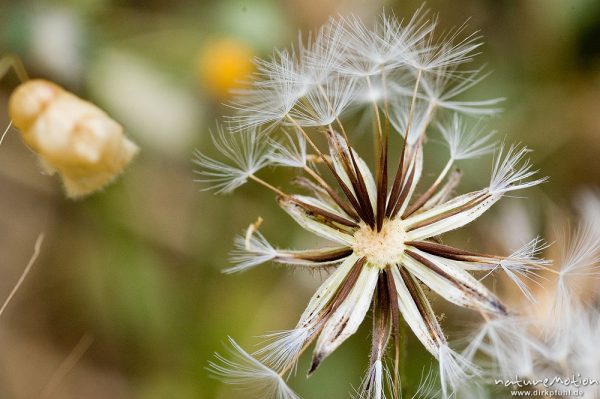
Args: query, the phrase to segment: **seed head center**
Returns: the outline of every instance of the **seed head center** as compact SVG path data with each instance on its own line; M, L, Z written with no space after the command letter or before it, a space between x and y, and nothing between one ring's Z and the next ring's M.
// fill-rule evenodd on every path
M406 232L401 220L385 220L380 232L363 223L354 235L355 241L353 249L357 255L366 257L368 262L373 266L383 269L388 265L398 263L405 249Z

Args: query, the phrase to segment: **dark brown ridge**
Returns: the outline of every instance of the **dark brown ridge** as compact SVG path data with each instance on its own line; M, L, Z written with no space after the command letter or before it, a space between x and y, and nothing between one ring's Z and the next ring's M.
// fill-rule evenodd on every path
M498 257L492 255L482 254L457 248L443 244L427 241L407 241L405 244L416 248L428 253L454 260L467 261L475 261L481 258L493 259Z
M413 278L404 267L399 267L401 276L419 312L425 323L433 341L439 344L445 343L445 338L439 328L439 325L430 318L424 303Z
M476 298L480 301L489 303L495 310L504 315L508 314L505 306L496 298L492 296L489 298L481 294L470 287L462 283L455 278L444 271L432 262L424 257L412 251L408 250L407 249L406 254L430 269L450 282L457 287L467 295Z
M392 218L396 216L400 209L402 205L408 196L410 190L413 183L414 177L415 177L416 165L414 165L410 173L407 178L407 180L403 186L401 191L396 201L393 205L392 210L390 215Z
M358 228L358 224L355 222L338 215L331 212L312 205L306 203L295 197L291 196L290 195L289 199L303 208L310 213L316 214L322 217L327 218L334 222L350 227L354 228Z
M304 177L299 177L295 179L301 185L313 191L318 192L325 193L343 210L355 221L359 219L358 215L351 205L344 201L332 187L319 176L318 176L317 172L313 172L315 176L310 175L320 184L320 187L308 179Z
M290 257L303 260L317 262L329 262L338 260L346 257L352 254L353 250L348 247L343 247L341 248L333 248L329 251L321 251L319 252L315 251L311 254L306 252L300 253L289 253Z
M366 261L365 257L358 259L349 273L343 284L321 317L322 321L334 313L348 296L355 284ZM308 372L309 377L318 367L324 358L324 355L319 353L315 353L312 360L311 366Z
M375 222L372 208L364 179L355 160L352 149L346 144L347 151L343 149L337 135L333 132L328 130L326 133L330 144L330 148L335 150L337 153L344 169L348 176L354 189L359 205L359 209L356 209L366 223L373 227Z
M461 212L474 207L478 205L492 196L488 193L482 193L480 197L476 198L464 205L455 209L425 220L410 226L406 231L411 231L416 229L422 227L429 225L446 218L457 214Z

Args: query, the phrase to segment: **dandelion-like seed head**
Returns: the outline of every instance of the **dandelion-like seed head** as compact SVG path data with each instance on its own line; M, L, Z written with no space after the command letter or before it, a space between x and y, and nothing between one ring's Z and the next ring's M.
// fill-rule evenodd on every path
M355 333L371 311L373 321L370 363L360 397L400 397L401 322L405 322L431 355L439 361L442 396L450 397L465 376L478 373L469 360L451 349L429 300L430 290L453 304L478 311L488 319L508 315L505 305L469 271L476 270L503 270L516 275L539 263L532 248L507 256L483 254L442 244L438 237L475 221L507 193L542 183L525 157L529 150L514 146L497 150L489 185L473 192L454 196L461 174L456 168L457 161L482 155L494 149L489 135L476 124L469 129L458 114L479 116L495 112L496 100L458 102L453 99L480 80L479 73L460 72L459 66L471 61L480 43L474 35L459 40L462 28L434 41L435 22L428 20L421 8L406 24L389 15L384 15L373 30L356 17L333 19L310 40L289 51L277 51L271 60L258 61L256 80L241 93L233 106L237 111L218 138L217 146L228 161L222 162L198 152L196 160L201 181L221 192L229 192L251 180L274 192L278 205L302 228L332 243L316 249L279 249L258 231L259 221L237 239L232 259L235 264L228 272L239 272L270 261L294 267L331 270L331 274L318 288L294 328L277 335L252 357L235 345L236 353L243 353L247 373L236 372L234 363L221 359L225 366L214 363L212 369L231 384L248 384L254 371L258 381L274 383L278 397L293 397L280 383L296 366L298 358L313 346L310 375L349 337ZM427 134L436 123L451 150L449 160L432 183L422 180ZM371 114L376 156L372 162L353 146L353 136L359 132L348 116L362 109ZM308 193L295 194L264 181L260 172L266 165L294 168L303 175L294 181ZM450 110L455 114L451 119L443 115Z

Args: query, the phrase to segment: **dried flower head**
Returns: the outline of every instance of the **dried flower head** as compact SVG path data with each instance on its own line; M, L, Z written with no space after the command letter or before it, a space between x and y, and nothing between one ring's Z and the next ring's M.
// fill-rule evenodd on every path
M251 179L273 191L281 208L303 228L335 244L331 246L306 250L283 250L271 244L258 231L260 223L252 224L244 236L237 238L231 272L246 270L268 261L299 267L334 269L315 293L294 329L273 336L269 344L254 354L254 360L235 343L236 358L246 359L240 370L236 362L223 360L211 368L231 384L253 384L281 399L295 396L281 387L282 381L295 367L299 356L315 343L309 375L359 327L370 310L373 315L372 346L368 374L358 395L371 398L399 397L401 323L403 319L423 345L439 361L442 396L450 397L465 376L479 373L468 359L451 349L428 298L428 289L454 304L475 310L488 317L507 315L507 309L493 293L467 271L478 268L519 272L521 263L536 267L529 248L511 256L486 255L441 244L437 237L474 221L507 193L543 182L533 177L536 172L524 158L529 150L513 146L499 148L487 188L453 197L461 173L452 169L458 160L478 156L493 150L487 134L481 135L477 127L466 131L459 113L485 114L482 110L496 101L453 103L450 99L479 80L472 73L459 71L459 65L469 61L480 44L473 35L458 41L459 31L434 41L434 23L420 9L406 25L385 14L373 30L367 28L357 17L332 19L307 45L302 43L294 50L276 52L271 60L259 61L256 80L240 94L234 106L240 112L228 122L229 131L219 136L218 147L230 162L222 163L199 153L196 159L203 182L220 192L228 192ZM427 130L435 120L450 149L450 159L432 185L420 189ZM376 154L374 168L358 154L351 141L352 129L347 114L366 106L371 113ZM295 180L310 193L303 195L289 193L264 181L257 173L267 165L293 167L306 175ZM390 368L386 368L388 347L394 347ZM445 111L458 113L441 119ZM282 137L277 131L279 126L286 128ZM390 155L399 160L392 168Z
M131 160L138 151L138 147L123 134L123 128L95 105L81 99L53 83L43 80L31 80L20 85L10 97L9 113L14 124L20 131L24 142L38 155L42 166L49 174L58 173L62 179L67 195L74 198L87 195L102 188L116 177Z

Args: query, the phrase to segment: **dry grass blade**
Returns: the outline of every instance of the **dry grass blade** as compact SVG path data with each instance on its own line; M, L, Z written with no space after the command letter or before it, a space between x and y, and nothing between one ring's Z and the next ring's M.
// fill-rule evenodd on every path
M38 237L34 246L34 252L27 265L21 275L19 279L13 288L0 309L0 316L2 315L16 293L29 273L32 267L39 255L42 243L44 239L44 235L40 234Z
M76 365L91 346L94 340L94 338L90 333L85 333L68 355L57 368L44 388L40 396L41 399L46 399L51 397L58 387L68 374Z
M10 121L8 125L4 131L1 137L0 138L0 146L3 142L5 137L9 131L12 126L12 121Z

